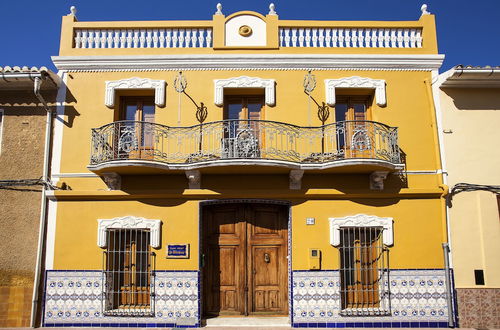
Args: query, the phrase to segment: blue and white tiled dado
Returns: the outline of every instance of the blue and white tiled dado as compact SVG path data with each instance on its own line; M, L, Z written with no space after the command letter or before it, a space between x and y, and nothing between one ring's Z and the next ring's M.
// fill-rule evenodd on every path
M390 315L362 317L356 316L341 316L340 287L340 276L338 271L294 271L292 285L293 305L292 324L314 323L361 322L435 322L442 323L448 320L447 299L444 270L391 270L389 278L383 285L390 286Z
M101 313L103 304L102 297L102 271L47 271L45 294L44 325L87 325L142 324L146 326L153 324L166 326L185 325L196 326L199 322L199 306L200 296L198 271L157 271L154 283L155 300L154 317L125 317L105 316Z

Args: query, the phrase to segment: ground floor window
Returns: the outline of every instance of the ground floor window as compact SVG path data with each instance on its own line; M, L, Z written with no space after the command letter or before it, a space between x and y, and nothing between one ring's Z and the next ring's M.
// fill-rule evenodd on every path
M105 290L104 315L120 315L149 316L154 312L152 307L152 295L153 255L150 249L150 229L106 229L107 241L107 248L104 254L104 278Z
M383 228L379 227L345 227L340 229L340 258L341 302L342 314L349 315L380 315L384 314L389 310L388 305L388 296L383 288L388 276L388 262L387 253L388 249L383 245Z

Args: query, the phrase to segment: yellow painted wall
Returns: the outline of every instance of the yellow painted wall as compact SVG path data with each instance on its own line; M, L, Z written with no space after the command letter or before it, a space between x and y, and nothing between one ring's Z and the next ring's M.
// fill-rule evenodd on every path
M488 185L500 185L500 152L498 146L500 139L500 94L498 88L444 88L441 92L440 97L443 120L443 129L448 132L444 134L445 155L448 171L448 180L450 188L460 182ZM453 258L453 264L455 271L455 279L457 288L500 288L500 226L499 211L495 193L476 191L474 192L464 192L453 196L452 205L449 209ZM474 269L484 269L485 285L475 285Z
M55 269L102 269L103 250L97 244L97 219L109 219L131 215L151 219L158 219L162 221L161 236L161 246L160 250L151 249L157 253L156 269L187 270L198 270L198 201L172 200L157 200L151 199L140 201L98 201L76 202L63 202L58 205L58 213L55 248L56 252L54 263ZM166 244L177 244L180 243L191 243L191 259L166 259Z
M353 201L347 200L326 201L312 200L300 202L294 202L292 209L293 222L292 227L292 236L293 252L292 257L294 270L303 269L309 269L307 254L310 248L319 248L322 252L322 269L339 269L339 250L329 244L329 223L328 218L359 214L375 215L381 217L393 217L394 245L389 248L390 268L443 268L443 255L441 243L445 240L446 233L439 220L442 212L442 206L438 200L408 200L386 199L375 200L363 199L357 199ZM316 225L306 225L306 217L316 217Z
M441 244L445 239L446 234L440 220L442 205L438 199L399 200L395 199L357 199L355 200L291 200L292 230L292 257L294 270L308 269L308 252L310 248L319 248L322 252L322 269L338 269L338 249L330 245L329 236L329 218L363 213L377 216L394 218L394 246L390 248L390 268L443 268L443 260ZM55 269L102 269L102 249L97 246L97 219L108 219L130 215L143 217L149 219L158 219L162 221L161 247L155 251L157 255L156 268L160 270L197 270L199 254L199 201L175 199L148 199L139 201L99 201L72 202L68 201L59 203L56 238L56 254L54 262ZM191 250L190 259L166 259L166 244L190 244ZM305 225L306 217L315 217L316 225ZM75 209L79 210L75 217Z
M429 92L423 81L430 78L430 72L368 71L359 72L347 71L319 71L314 73L318 82L316 90L312 94L318 100L325 100L324 79L335 79L357 75L374 79L384 79L387 83L387 106L382 108L372 102L371 119L398 128L399 144L406 156L408 170L434 170L438 168L435 150L436 143L432 128L432 112L429 101ZM177 72L163 71L161 72L112 72L72 73L67 83L68 92L63 143L61 172L78 173L85 172L90 160L90 151L91 129L113 122L119 105L117 97L115 104L115 111L104 106L105 81L135 77L165 80L168 85L166 89L166 105L162 108L156 107L155 119L156 123L177 127L179 100L178 94L173 87L173 82ZM308 126L308 98L303 92L302 84L306 71L238 71L189 71L184 73L188 81L187 92L198 102L204 102L208 108L207 122L223 120L223 108L214 105L214 87L213 80L244 76L257 77L276 80L276 106L265 106L264 119L284 122L301 126ZM196 109L189 99L183 95L181 99L181 126L189 126L197 124L195 113ZM313 125L321 125L312 104ZM334 122L334 108L331 113L328 123Z

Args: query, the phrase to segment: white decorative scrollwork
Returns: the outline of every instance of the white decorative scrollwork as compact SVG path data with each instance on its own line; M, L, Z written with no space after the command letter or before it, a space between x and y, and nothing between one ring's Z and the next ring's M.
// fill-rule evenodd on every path
M330 226L330 244L333 246L340 246L340 228L365 227L375 227L383 229L383 243L388 246L393 245L393 218L387 217L384 218L380 217L362 214L356 214L358 215L349 216L338 218L329 218Z
M215 105L219 106L223 105L224 88L265 88L265 103L270 106L273 106L275 103L275 79L264 79L256 77L241 76L227 79L218 79L214 80L214 101Z
M160 232L161 220L151 219L147 219L139 217L129 216L124 217L119 217L111 219L98 219L98 224L97 243L99 247L103 248L107 246L107 240L106 229L150 229L151 245L154 248L160 248Z
M235 148L236 148L234 156L238 158L257 158L259 155L259 150L257 138L255 137L255 133L252 128L246 127L247 128L240 129L235 138Z
M111 81L106 81L105 105L109 107L113 107L115 103L115 90L132 89L155 89L155 104L159 106L165 106L165 88L166 84L165 80L155 80L147 78L143 78L133 77L133 78Z
M360 124L362 125L355 125L351 140L351 150L363 151L372 149L371 148L372 143L371 145L370 137L368 133L367 128L363 126L365 125Z
M134 150L138 150L138 142L137 135L135 131L135 125L127 125L129 126L125 126L121 129L119 138L118 143L118 148L119 152L122 152L129 153Z
M325 79L326 93L326 100L327 104L331 106L335 106L336 101L335 90L337 88L354 88L371 89L375 89L375 96L377 105L382 106L386 106L386 84L385 80L379 79L364 78L357 76L350 77L338 79Z

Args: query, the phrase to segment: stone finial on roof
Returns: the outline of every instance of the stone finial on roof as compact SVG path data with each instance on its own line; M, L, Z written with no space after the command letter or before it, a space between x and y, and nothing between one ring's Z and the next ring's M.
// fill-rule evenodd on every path
M223 15L222 10L222 5L221 3L217 3L216 8L217 8L217 12L216 10L215 15Z
M76 14L77 10L75 6L71 6L70 9L70 15L76 16Z
M268 15L277 15L276 10L275 12L275 7L274 3L270 3L269 7L269 11Z
M422 14L420 15L428 15L431 13L427 11L428 6L426 5L428 4L422 4L421 9Z

